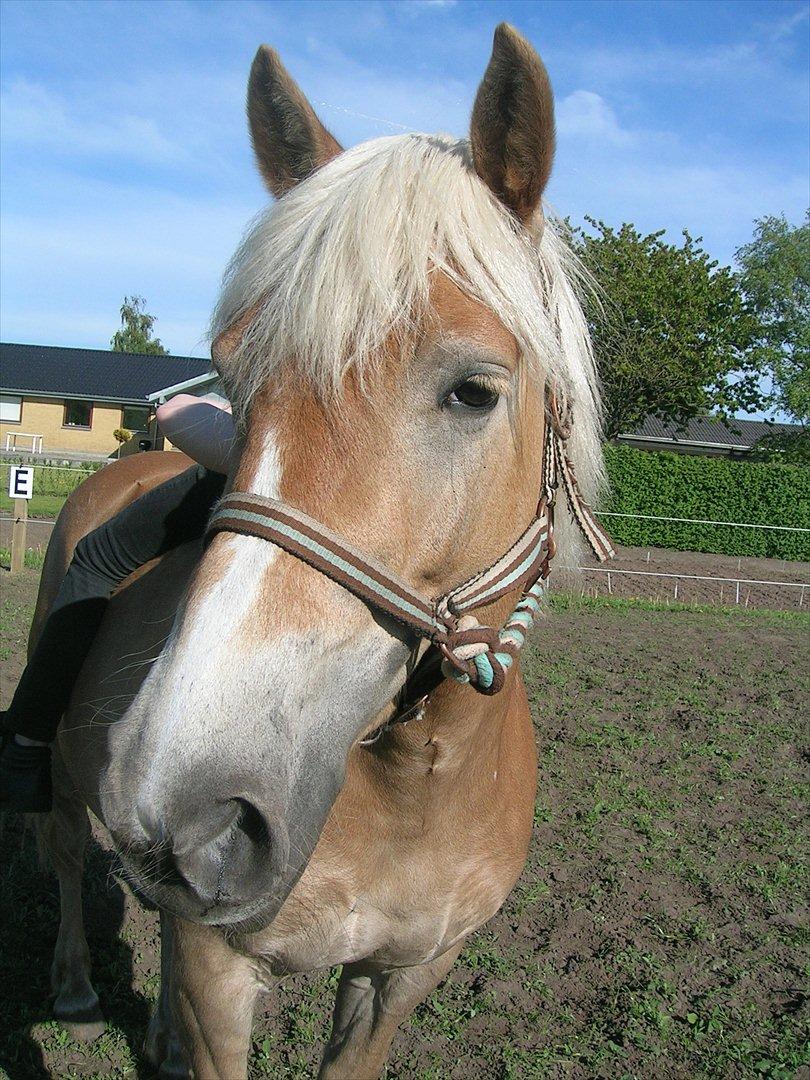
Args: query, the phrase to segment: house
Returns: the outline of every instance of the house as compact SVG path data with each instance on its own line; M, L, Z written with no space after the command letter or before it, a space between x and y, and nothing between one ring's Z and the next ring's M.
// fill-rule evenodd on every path
M727 424L715 416L693 417L684 426L649 415L635 431L619 434L616 438L617 443L648 450L665 450L685 454L744 458L749 455L760 440L768 434L797 431L796 425L741 419L733 419Z
M211 370L210 362L205 373L156 390L147 396L147 399L154 408L179 394L186 394L194 396L201 396L213 394L219 397L224 397L218 372Z
M169 355L161 356L48 346L2 343L0 347L0 450L15 449L41 452L66 451L105 455L113 453L119 445L113 433L119 428L134 433L147 432L154 409L149 397L162 387L199 378L211 370L210 360Z

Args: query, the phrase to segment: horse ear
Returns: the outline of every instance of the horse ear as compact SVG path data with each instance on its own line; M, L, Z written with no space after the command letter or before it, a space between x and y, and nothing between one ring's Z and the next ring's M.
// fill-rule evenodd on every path
M252 140L260 171L273 195L279 197L340 153L343 148L321 123L305 96L282 64L276 51L264 44L258 50L252 65L248 86L247 111Z
M553 94L546 69L533 47L508 23L500 23L495 32L491 58L476 96L471 119L471 142L474 165L478 174L503 204L525 225L529 225L538 207L551 171L555 145Z

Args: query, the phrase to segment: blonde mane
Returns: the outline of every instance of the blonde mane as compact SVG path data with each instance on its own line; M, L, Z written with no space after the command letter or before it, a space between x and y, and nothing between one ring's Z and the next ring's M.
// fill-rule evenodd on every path
M344 152L254 219L227 269L211 328L214 339L254 308L249 327L223 367L222 376L237 413L244 413L257 390L293 360L323 394L335 394L349 368L364 376L393 333L406 343L429 307L430 273L440 269L494 312L519 342L526 376L554 379L574 408L574 428L569 450L586 498L595 498L602 476L598 383L586 323L577 295L580 272L558 222L548 218L539 243L534 242L482 183L472 167L469 142L444 136L409 134L375 139Z

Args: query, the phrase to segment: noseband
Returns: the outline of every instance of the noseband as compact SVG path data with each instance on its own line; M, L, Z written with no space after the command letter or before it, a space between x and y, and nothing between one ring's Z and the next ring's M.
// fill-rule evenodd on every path
M582 496L565 446L571 432L571 412L561 413L555 394L548 392L540 496L533 522L498 561L436 599L424 598L384 564L362 552L329 528L288 504L250 492L231 491L216 508L208 526L208 538L219 532L238 533L269 541L302 560L377 609L391 616L431 645L409 675L398 699L396 719L407 720L445 676L470 685L483 694L495 694L503 687L507 671L512 666L539 611L556 546L553 537L554 503L561 485L574 518L599 562L613 557L612 543ZM519 590L522 597L500 631L479 623L471 612Z

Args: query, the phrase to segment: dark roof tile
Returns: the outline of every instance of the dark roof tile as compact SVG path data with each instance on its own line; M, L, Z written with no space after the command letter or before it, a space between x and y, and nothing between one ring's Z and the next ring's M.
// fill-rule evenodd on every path
M4 392L46 394L58 397L70 396L94 400L107 399L124 402L141 402L149 394L168 386L202 375L211 370L211 360L170 355L162 356L49 346L3 343L0 347L0 386Z
M728 425L716 416L693 417L683 425L649 415L633 432L622 433L618 438L626 439L638 436L660 440L687 443L712 444L731 447L753 447L761 438L770 433L795 430L795 425L740 419L729 420Z

